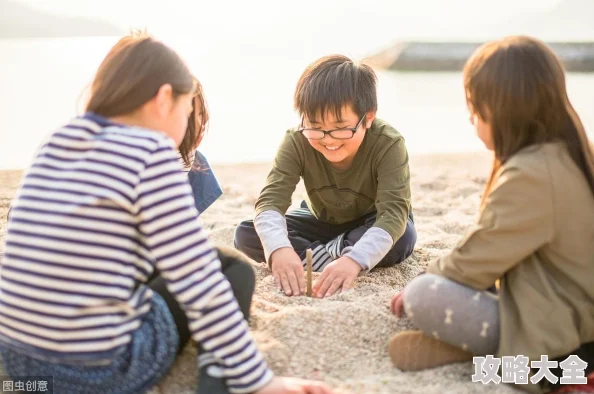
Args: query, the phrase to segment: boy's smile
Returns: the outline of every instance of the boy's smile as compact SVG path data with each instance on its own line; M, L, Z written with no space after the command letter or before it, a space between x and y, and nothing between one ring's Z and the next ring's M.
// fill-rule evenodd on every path
M346 105L342 109L338 118L334 111L328 110L323 118L319 116L315 119L304 119L301 131L308 140L311 146L323 155L337 169L344 170L349 168L364 138L366 129L368 129L375 118L375 113L370 113L366 114L361 117L355 113L350 105Z
M326 145L322 144L326 149L332 151L336 151L342 147L342 144L337 146L335 145L329 146L331 145Z

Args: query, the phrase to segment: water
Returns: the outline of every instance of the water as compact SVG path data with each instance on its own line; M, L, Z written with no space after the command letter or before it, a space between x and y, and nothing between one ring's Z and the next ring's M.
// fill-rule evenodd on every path
M215 163L227 163L271 160L286 128L295 126L299 120L292 108L293 90L300 74L306 65L320 56L331 53L343 53L356 57L369 53L369 43L348 43L343 40L304 43L297 40L273 47L264 43L240 41L201 43L188 39L164 40L174 46L187 61L204 86L211 114L210 131L200 149ZM80 112L82 91L90 82L96 69L116 38L78 38L74 39L0 40L0 169L26 167L40 142L46 134ZM460 73L402 73L378 71L378 116L390 122L404 135L411 153L472 151L483 149L468 121ZM594 74L570 74L567 79L570 98L590 133L594 132Z

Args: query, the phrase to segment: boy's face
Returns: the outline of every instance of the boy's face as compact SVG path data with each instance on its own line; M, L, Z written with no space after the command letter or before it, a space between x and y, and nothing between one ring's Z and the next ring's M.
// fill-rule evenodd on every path
M348 168L351 164L363 140L366 130L370 127L375 117L375 112L365 114L362 118L358 116L349 105L344 107L341 111L341 115L338 119L333 111L329 111L322 117L314 119L304 118L303 125L303 134L308 140L312 147L324 155L325 158L337 168L342 169ZM334 138L326 132L322 139L318 139L321 135L320 131L333 131L332 134L339 138ZM354 133L347 129L356 129Z

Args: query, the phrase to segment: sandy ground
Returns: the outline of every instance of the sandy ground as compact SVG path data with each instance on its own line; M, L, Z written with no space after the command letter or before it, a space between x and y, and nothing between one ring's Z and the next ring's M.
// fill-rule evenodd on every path
M275 290L272 277L264 264L256 264L257 286L252 309L251 328L274 373L323 380L332 385L340 393L362 393L369 394L392 393L513 393L517 391L507 386L475 384L471 382L473 367L471 363L462 363L414 373L404 373L392 367L388 358L386 344L391 335L399 331L412 328L408 319L398 319L389 313L390 297L421 271L431 259L444 253L458 241L475 218L483 186L489 171L490 157L484 154L461 154L457 155L419 155L411 158L413 204L418 234L418 242L414 255L397 267L377 270L359 279L354 290L322 300L286 297ZM251 217L253 205L264 182L268 169L268 164L245 164L213 167L224 189L224 196L204 213L203 220L214 241L232 245L234 227L241 221ZM188 346L164 381L150 393L179 394L196 392L195 347ZM21 172L0 172L0 234L4 233L7 207L18 186ZM294 203L301 201L304 192L301 184L294 195ZM3 249L3 235L0 235L0 254Z

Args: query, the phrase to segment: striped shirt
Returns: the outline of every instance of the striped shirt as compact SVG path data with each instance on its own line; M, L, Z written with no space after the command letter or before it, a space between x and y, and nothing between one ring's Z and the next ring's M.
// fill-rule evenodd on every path
M171 292L186 311L193 338L215 357L222 368L230 390L237 393L254 392L270 381L272 374L253 340L228 282L221 271L221 264L202 228L187 179L182 169L173 141L163 133L113 124L92 113L72 121L52 134L39 150L14 200L7 229L5 255L0 267L0 340L26 348L31 353L61 361L94 361L111 359L130 342L132 333L140 327L143 316L150 311L151 289L144 284L155 268L159 270Z

